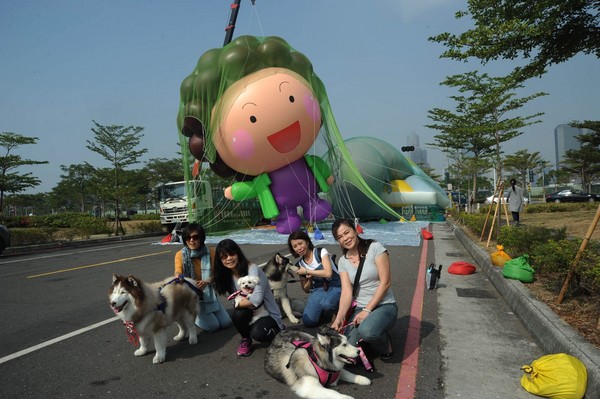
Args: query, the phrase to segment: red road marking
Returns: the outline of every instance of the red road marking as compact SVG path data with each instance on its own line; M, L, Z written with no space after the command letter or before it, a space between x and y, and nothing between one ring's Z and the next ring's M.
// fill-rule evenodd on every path
M402 362L395 399L411 399L415 397L416 385L418 366L419 349L422 309L424 293L427 251L428 245L428 240L422 240L423 243L417 279L416 288L413 297L410 314L410 318L404 352L404 358Z

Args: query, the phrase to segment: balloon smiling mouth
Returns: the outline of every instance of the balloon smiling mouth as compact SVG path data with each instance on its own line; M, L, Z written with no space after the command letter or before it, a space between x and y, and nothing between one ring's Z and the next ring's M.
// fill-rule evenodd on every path
M274 149L281 153L288 153L296 148L300 140L301 135L300 124L298 120L289 126L267 137L268 140Z

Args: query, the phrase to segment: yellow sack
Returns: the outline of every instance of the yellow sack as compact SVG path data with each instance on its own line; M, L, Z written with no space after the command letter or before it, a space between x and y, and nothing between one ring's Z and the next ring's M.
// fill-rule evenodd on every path
M543 356L536 360L530 365L525 365L520 368L525 372L521 379L521 384L525 390L533 394L544 397L555 399L582 399L585 393L587 384L587 371L584 364L577 358L567 354L560 353Z
M491 256L491 261L493 265L497 266L502 267L507 260L511 260L512 259L507 253L503 251L503 246L501 245L496 245L497 251L492 253Z

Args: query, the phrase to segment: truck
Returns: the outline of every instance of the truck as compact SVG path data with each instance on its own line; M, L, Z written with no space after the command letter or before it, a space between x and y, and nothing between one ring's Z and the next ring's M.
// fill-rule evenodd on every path
M160 220L161 224L166 227L168 231L172 231L177 225L183 225L188 223L190 216L193 221L200 220L213 209L213 198L211 186L209 182L204 180L191 180L187 186L185 181L179 181L163 183L157 186ZM191 212L187 211L191 206Z

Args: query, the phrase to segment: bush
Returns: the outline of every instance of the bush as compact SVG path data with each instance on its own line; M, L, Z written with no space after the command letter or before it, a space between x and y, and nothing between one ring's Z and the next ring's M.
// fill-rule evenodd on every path
M135 231L138 231L142 233L148 233L161 232L163 231L163 227L160 223L159 221L151 221L149 222L145 222L139 223L135 225Z
M129 217L131 220L160 220L160 216L158 213L138 214L132 215Z
M512 257L517 257L525 253L531 254L532 247L538 244L543 244L551 240L562 240L566 238L566 227L558 230L541 227L527 226L513 227L515 226L502 226L499 231L498 239L498 243L504 246L507 253Z
M43 227L45 228L30 227L28 228L11 228L11 246L31 245L57 241L58 239L57 233L59 229L55 228L51 228Z

